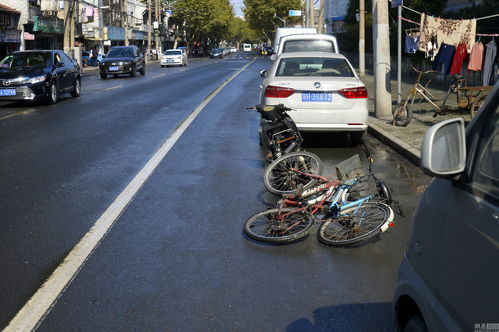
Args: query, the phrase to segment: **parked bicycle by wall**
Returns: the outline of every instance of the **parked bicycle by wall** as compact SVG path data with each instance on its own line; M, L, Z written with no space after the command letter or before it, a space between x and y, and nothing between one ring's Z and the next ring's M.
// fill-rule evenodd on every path
M404 101L398 104L393 113L393 117L392 124L399 126L407 126L411 120L415 107L424 100L432 106L434 110L434 117L446 114L451 108L446 104L451 93L456 94L456 99L458 108L469 114L472 119L485 99L489 91L491 91L492 87L474 86L467 86L464 77L460 75L452 75L451 78L452 81L445 96L441 105L437 105L436 101L439 100L429 90L428 86L431 81L429 78L423 86L422 80L425 75L437 72L432 70L426 71L420 71L411 66L414 71L418 73L417 78L413 86L409 91ZM418 96L419 100L415 102Z

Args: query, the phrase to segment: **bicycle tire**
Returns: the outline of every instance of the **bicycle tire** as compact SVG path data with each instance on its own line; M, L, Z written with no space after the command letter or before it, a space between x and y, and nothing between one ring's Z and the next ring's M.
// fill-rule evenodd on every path
M393 113L393 123L397 126L407 126L410 122L412 118L412 107L409 106L409 104L405 105L404 103L399 103L401 104L398 104L394 112Z
M390 189L383 180L378 180L377 186L378 191L378 195L379 197L385 204L390 205L393 203L392 193Z
M247 219L244 224L244 232L251 238L259 241L275 243L287 243L295 241L305 236L310 232L315 220L311 213L306 211L299 211L293 213L294 209L290 208L278 209L279 208L274 208L256 214ZM292 212L279 221L276 217L278 213L284 214Z
M319 241L325 244L335 246L342 246L355 244L362 242L371 238L378 234L384 224L393 220L393 212L389 206L385 204L377 202L364 202L361 206L353 207L341 212L347 215L327 220L322 223L319 229L318 234Z
M312 153L304 151L293 152L280 157L267 166L264 173L264 184L268 191L277 195L290 194L296 194L300 185L305 190L313 186L317 181L317 180L308 176L299 174L290 170L292 167L306 173L317 175L322 175L323 167L323 163L319 157Z

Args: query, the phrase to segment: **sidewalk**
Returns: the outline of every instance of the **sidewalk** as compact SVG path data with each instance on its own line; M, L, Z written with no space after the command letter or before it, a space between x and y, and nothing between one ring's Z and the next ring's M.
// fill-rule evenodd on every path
M398 127L391 124L392 117L380 118L375 117L375 105L374 98L375 94L374 85L374 76L371 74L366 74L362 79L368 90L369 117L368 121L369 125L369 133L388 145L414 163L419 166L420 160L420 151L423 138L428 128L434 124L444 120L457 117L461 117L466 123L470 121L470 115L457 109L456 95L451 93L446 103L451 108L447 114L434 116L434 110L432 106L426 102L422 102L416 106L411 122L405 127ZM435 103L440 106L447 91L448 86L444 86L435 84L434 89L430 82L431 93L440 99ZM392 103L394 109L397 104L397 80L391 79ZM402 81L402 100L405 98L407 93L413 84Z

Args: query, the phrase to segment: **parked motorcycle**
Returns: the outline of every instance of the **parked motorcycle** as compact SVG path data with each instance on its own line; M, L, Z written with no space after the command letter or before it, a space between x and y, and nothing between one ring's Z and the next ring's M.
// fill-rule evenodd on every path
M254 110L261 114L260 127L260 144L270 151L267 157L268 161L271 161L291 152L299 150L303 141L303 139L291 117L286 113L292 109L286 107L282 104L276 105L259 105L261 104L246 108L249 110Z

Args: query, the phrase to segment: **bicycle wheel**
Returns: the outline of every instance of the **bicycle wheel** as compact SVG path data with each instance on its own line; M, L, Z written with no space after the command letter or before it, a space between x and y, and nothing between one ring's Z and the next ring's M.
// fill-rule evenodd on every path
M289 208L280 209L274 208L254 215L245 221L244 226L244 231L249 237L260 241L276 243L288 243L300 239L308 234L315 220L311 213L304 211L292 212L296 210Z
M317 181L317 180L306 175L300 174L291 170L292 169L296 169L302 172L321 176L323 168L323 164L320 158L314 154L306 151L299 152L293 152L280 157L274 161L265 169L264 176L264 186L271 192L278 195L287 194L295 194L300 185L305 189L312 187Z
M355 244L366 240L378 234L382 226L393 220L393 213L390 207L385 204L376 202L364 202L361 206L353 207L342 211L340 217L324 221L320 227L318 234L319 241L325 244L339 246Z
M393 113L393 123L397 126L407 126L411 120L412 116L412 107L407 104L401 103L399 104L398 104L394 112Z

